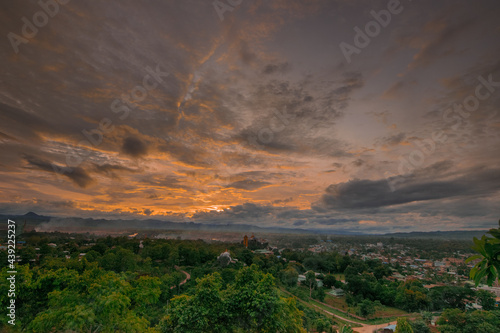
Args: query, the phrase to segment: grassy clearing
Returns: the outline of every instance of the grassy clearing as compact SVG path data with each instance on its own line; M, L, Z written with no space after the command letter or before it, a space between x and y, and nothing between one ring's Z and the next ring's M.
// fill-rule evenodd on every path
M336 308L338 308L342 310L347 311L348 307L347 303L345 301L345 296L339 297L332 296L328 294L326 294L326 296L324 300L324 303L328 304Z
M349 310L350 313L356 313L357 308L350 308L345 301L345 297L335 297L327 294L325 298L324 303L339 309L345 311ZM406 311L392 307L385 306L381 305L383 306L377 307L375 314L371 316L375 319L381 317L395 316L395 317L409 314Z
M396 320L400 315L409 314L405 312L398 309L384 307L388 309L382 309L381 313L385 313L386 316L389 311L395 310L398 314L392 317L384 318L376 318L365 320L361 320L357 318L349 318L349 319L363 324L374 325L387 323ZM315 301L311 301L310 303L337 315L345 318L347 315L341 312L324 305L320 303ZM353 309L350 309L350 313L352 313ZM354 327L358 327L362 325L357 326L352 325Z
M336 315L334 318L335 321L343 325L349 325L352 327L362 327L362 325L360 324L352 323L342 319L346 317L346 315L341 312L325 306L324 305L313 300L309 300L307 303L308 305L317 311L321 311L322 313L326 315L323 311L319 310L318 308L325 310ZM357 319L352 319L353 321L357 321ZM342 318L340 318L336 316L340 316Z
M377 309L374 315L375 318L379 317L392 316L401 316L409 314L406 311L392 307L384 306L382 306L378 308Z
M335 322L342 326L344 325L348 325L352 327L362 327L362 325L349 322L341 319L346 316L338 311L326 307L321 304L311 300L307 299L308 300L301 299L297 297L297 302L323 315L329 318L333 318ZM291 296L291 295L287 293L280 289L281 296L287 298ZM330 312L342 317L342 318L336 317L337 316L332 316L324 312L323 310Z
M363 324L372 325L384 324L393 321L402 316L408 315L408 313L402 310L393 307L381 306L377 307L376 311L372 318L367 320L361 320L357 318L351 317L344 313L333 308L337 308L352 314L356 314L357 308L350 308L345 301L345 297L335 297L327 294L324 300L325 305L309 298L309 289L303 286L298 287L293 289L293 294L306 303L316 309L316 311L322 311L317 308L322 309L334 314L339 317ZM353 327L361 327L361 324L357 325L335 317L336 321L342 324L347 324ZM285 294L285 296L289 297L289 294Z
M312 300L310 300L309 303L314 305L322 309L332 313L338 316L340 316L344 318L347 318L347 316L347 315L339 311L324 305L316 301ZM363 325L354 324L349 322L345 322L348 324L352 326L353 327L360 327ZM348 319L357 322L364 322L356 318L348 318Z

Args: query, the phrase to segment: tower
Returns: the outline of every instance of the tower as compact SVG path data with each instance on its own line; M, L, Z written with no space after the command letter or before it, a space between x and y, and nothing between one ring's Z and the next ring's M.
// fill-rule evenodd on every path
M248 247L248 237L246 234L243 239L243 244L247 249Z

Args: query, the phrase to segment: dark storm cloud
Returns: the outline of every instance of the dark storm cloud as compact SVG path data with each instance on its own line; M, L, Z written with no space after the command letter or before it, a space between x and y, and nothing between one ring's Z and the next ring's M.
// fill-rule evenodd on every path
M322 204L326 207L332 209L352 209L375 208L387 206L407 204L408 203L466 196L484 195L494 193L500 191L500 169L476 168L471 170L465 175L448 180L421 180L413 176L409 177L401 183L398 184L398 188L394 191L391 190L387 180L354 180L329 186L322 198Z
M432 202L417 202L411 205L411 211L418 211L422 216L429 217L436 217L443 216L465 218L470 219L470 223L474 224L474 219L482 217L487 217L496 218L495 211L498 211L498 204L493 200L488 200L481 197L476 198L474 197L469 196L465 197L448 198L445 203L439 200ZM402 211L402 209L395 208L395 212Z
M85 188L89 186L94 181L91 177L84 169L80 167L68 168L59 166L50 162L50 161L34 156L25 156L25 159L28 163L30 165L47 172L56 174L64 176L68 178L81 188Z
M132 157L136 158L141 157L148 154L148 149L147 144L140 139L136 137L132 136L125 138L122 145L122 152Z

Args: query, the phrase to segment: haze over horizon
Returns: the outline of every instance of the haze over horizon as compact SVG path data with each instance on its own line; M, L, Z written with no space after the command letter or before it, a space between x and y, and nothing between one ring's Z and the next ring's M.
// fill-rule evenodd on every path
M3 37L0 58L4 68L0 82L0 214L24 214L30 211L49 216L136 219L251 224L263 227L346 230L367 233L484 229L496 227L500 211L500 2L492 0L469 1L380 1L314 0L232 1L216 8L213 1L126 1L114 2L61 2L42 25L43 7L36 1L0 3L0 29Z

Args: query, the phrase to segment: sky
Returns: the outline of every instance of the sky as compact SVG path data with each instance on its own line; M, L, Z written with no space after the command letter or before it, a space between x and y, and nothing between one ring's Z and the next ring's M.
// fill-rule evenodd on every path
M485 229L497 226L500 213L500 4L497 0L460 1L362 0L260 0L106 1L1 1L0 6L0 30L2 37L0 52L0 214L24 214L30 211L49 216L124 219L155 219L184 222L253 224L257 226L331 230L370 233Z

